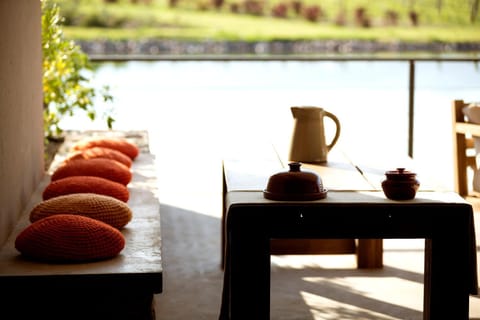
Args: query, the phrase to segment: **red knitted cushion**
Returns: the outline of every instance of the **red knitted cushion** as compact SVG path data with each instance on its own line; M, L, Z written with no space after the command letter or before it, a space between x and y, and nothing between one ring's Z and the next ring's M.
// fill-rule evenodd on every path
M133 160L138 156L139 152L139 148L134 144L127 140L122 138L108 137L100 137L96 138L91 138L82 140L73 145L73 150L77 151L79 150L83 150L94 147L105 147L109 148L114 149L123 153L128 156Z
M130 168L132 165L132 160L128 156L121 152L117 150L109 148L101 147L94 147L80 151L72 152L64 161L65 163L71 161L81 159L88 159L103 158L115 160L121 163Z
M110 196L91 193L77 193L59 196L46 200L39 203L31 210L29 218L32 223L48 216L59 214L70 214L86 216L106 223L118 229L122 228L132 219L132 212L128 205L124 202Z
M95 176L107 179L126 185L132 180L132 174L129 168L121 163L115 160L100 158L96 158L94 159L81 159L74 161L67 162L58 167L52 174L51 179L53 181L67 177L74 176Z
M82 193L93 193L105 195L113 197L127 203L129 196L129 191L125 185L104 178L92 176L71 176L53 181L52 181L47 185L42 194L43 200L47 200L51 198L67 194Z
M118 255L125 246L125 239L122 233L118 230L100 221L90 218L82 216L65 214L60 214L47 217L32 223L19 233L15 241L15 247L19 252L28 257L45 261L60 262L82 262L107 259Z

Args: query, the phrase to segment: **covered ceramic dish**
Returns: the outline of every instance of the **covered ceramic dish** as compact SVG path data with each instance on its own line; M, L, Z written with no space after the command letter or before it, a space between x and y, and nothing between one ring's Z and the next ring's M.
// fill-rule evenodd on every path
M308 200L316 200L325 198L327 194L327 190L323 188L323 184L321 179L315 172L301 171L301 162L293 162L289 164L289 171L281 172L273 175L269 178L267 186L263 193L266 199L275 200L297 200L301 201Z
M393 200L409 200L414 198L418 189L420 184L416 177L416 173L405 170L405 168L398 168L395 170L385 172L386 178L382 183L382 188L386 197Z

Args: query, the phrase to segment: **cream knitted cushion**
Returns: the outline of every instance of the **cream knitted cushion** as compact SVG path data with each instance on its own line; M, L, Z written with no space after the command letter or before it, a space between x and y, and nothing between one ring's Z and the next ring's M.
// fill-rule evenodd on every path
M94 147L105 147L109 148L114 149L123 153L128 156L133 160L137 157L139 153L139 149L136 145L129 141L123 138L107 137L99 137L95 138L87 138L78 142L73 145L73 151L83 150Z
M132 165L132 161L130 157L119 151L114 149L102 147L93 147L87 149L73 152L68 155L64 162L74 161L75 160L82 159L89 160L87 159L103 158L115 160L125 165L130 168Z
M82 193L93 193L105 195L113 197L127 203L129 196L129 191L125 185L104 178L92 176L71 176L53 181L52 181L46 186L42 194L43 201L51 198L67 194Z
M75 194L69 194L56 197L46 200L40 202L31 210L29 218L32 223L46 217L58 214L70 214L86 216L106 223L118 229L122 228L132 220L132 212L128 205L124 202L110 196L91 193L77 193Z
M85 262L112 258L119 254L125 245L125 239L122 233L109 225L94 219L77 215L61 214L47 217L39 220L29 225L17 235L15 242L15 248L23 255L29 258L45 261L56 262Z
M96 158L94 159L81 159L64 163L57 168L52 174L51 179L53 181L71 176L95 176L100 177L126 185L132 180L132 174L129 168L123 164L115 160L100 158Z

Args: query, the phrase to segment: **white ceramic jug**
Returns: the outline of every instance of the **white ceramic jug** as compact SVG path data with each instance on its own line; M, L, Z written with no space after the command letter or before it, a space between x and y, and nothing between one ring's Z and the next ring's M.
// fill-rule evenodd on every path
M319 163L326 162L328 153L336 143L340 135L340 122L336 116L322 108L310 106L295 106L290 109L294 119L294 125L291 143L290 147L289 160L308 163ZM326 142L324 120L325 116L329 118L335 123L335 133L332 139L329 143Z

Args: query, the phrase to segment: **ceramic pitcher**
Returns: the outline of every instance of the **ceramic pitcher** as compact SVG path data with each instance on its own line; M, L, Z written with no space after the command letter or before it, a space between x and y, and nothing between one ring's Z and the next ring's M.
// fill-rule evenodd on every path
M326 162L328 153L336 143L340 135L340 123L337 117L333 114L319 107L307 106L293 106L291 110L294 120L294 124L290 147L289 160L308 163L319 163ZM329 117L335 125L335 132L332 139L327 144L325 136L325 130L324 119Z

